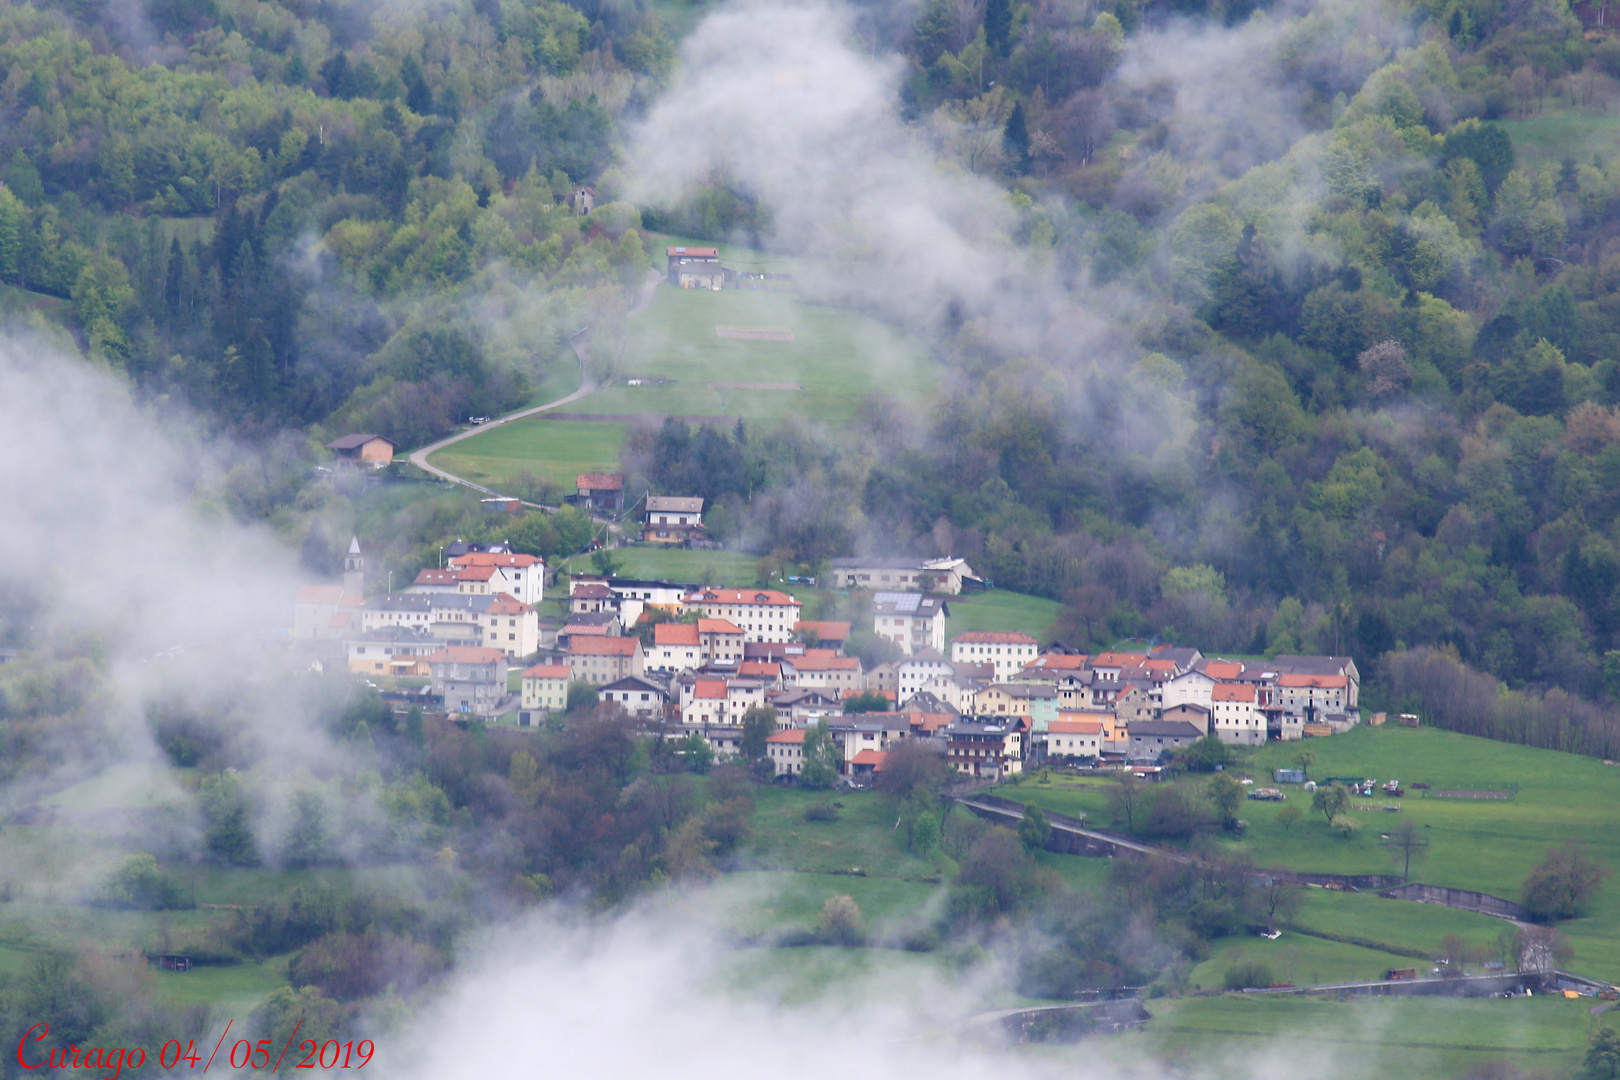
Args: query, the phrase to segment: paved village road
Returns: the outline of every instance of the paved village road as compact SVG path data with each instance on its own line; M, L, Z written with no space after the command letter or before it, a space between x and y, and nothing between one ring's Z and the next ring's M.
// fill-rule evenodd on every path
M412 453L409 457L411 463L439 478L466 486L492 496L501 494L429 463L429 456L462 440L482 434L507 423L558 409L588 396L601 387L596 383L585 380L577 390L566 396L539 406L522 409L448 437ZM627 317L643 311L653 301L658 284L664 277L650 268L648 277L641 287L635 304L627 313ZM589 337L586 329L569 338L580 364L583 379L589 357Z

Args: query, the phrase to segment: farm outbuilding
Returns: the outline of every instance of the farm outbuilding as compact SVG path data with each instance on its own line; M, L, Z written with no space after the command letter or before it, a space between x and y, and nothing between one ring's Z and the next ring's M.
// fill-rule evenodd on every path
M347 435L326 444L325 448L333 452L337 462L341 466L358 468L362 465L379 468L392 462L396 447L392 441L378 434L364 433Z
M721 263L717 248L673 246L667 249L669 283L681 288L695 288L719 291L725 287L726 272Z

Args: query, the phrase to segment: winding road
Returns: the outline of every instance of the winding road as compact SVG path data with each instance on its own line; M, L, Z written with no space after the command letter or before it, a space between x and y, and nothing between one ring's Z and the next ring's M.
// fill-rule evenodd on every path
M500 497L500 493L429 463L429 456L460 441L479 435L511 422L555 410L584 398L600 389L600 384L588 381L587 366L589 355L589 327L570 335L569 341L580 364L582 379L581 387L569 395L541 405L522 409L440 440L410 454L409 461L426 472L441 479L462 485L491 496ZM640 288L636 302L626 314L627 318L644 310L651 304L663 275L649 268L648 276ZM523 502L528 506L544 509L555 509L538 504Z

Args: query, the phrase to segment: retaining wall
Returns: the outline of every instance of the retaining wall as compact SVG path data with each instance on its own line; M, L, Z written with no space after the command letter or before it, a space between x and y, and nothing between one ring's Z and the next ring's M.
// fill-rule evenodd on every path
M1422 884L1412 884L1379 892L1381 897L1431 903L1506 919L1521 921L1530 919L1531 913L1518 903L1482 893Z

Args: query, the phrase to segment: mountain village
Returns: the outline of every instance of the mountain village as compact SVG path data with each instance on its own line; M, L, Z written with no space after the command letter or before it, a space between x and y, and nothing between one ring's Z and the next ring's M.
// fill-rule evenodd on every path
M570 687L582 683L663 738L701 737L719 758L739 754L745 717L768 708L775 724L765 752L778 778L791 779L803 769L806 734L824 722L848 783L870 782L897 740L921 740L967 777L997 781L1046 764L1127 767L1151 776L1170 755L1210 735L1231 746L1250 746L1338 734L1359 723L1359 672L1350 656L1279 655L1265 660L1206 657L1196 648L1167 645L1089 654L1021 632L949 631L953 597L990 587L960 558L839 558L831 560L832 588L869 593L871 632L893 643L895 659L868 668L845 650L852 623L806 620L796 596L774 588L712 588L688 583L573 573L563 597L543 560L500 543L454 543L444 550L442 567L422 570L405 589L366 595L366 557L355 538L348 547L342 584L304 585L296 599L292 637L319 642L354 674L414 687L420 703L466 719L536 730L570 705ZM646 544L703 544L703 499L649 495L640 531ZM616 476L581 475L576 504L598 511L622 508ZM548 585L566 609L566 622L539 618Z

